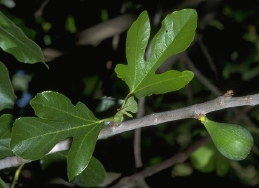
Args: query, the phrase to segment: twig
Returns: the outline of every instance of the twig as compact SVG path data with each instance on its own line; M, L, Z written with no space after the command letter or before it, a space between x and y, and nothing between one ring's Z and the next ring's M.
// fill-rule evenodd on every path
M40 18L38 17L42 16L42 13L44 9L49 2L49 0L45 0L41 5L38 10L34 13L34 17L36 18Z
M141 150L141 128L137 128L139 129L135 129L134 136L134 150L135 164L136 168L138 168L142 167ZM144 97L140 99L138 105L138 112L136 116L137 119L144 116L145 110L144 106L145 102L145 97Z
M217 96L222 95L222 92L214 85L205 77L201 74L199 70L195 67L193 63L186 53L185 52L182 54L182 58L184 58L186 62L188 67L194 72L196 78L197 77L200 81L200 82L206 86L213 94Z
M219 110L232 107L251 105L251 106L259 104L259 94L254 94L256 95L252 95L240 97L228 97L220 96L213 100L204 103L193 105L188 107L182 108L175 110L158 113L154 113L141 118L123 122L120 126L116 127L110 127L108 126L103 129L99 135L99 139L107 138L107 137L127 131L133 130L137 128L160 124L165 122L172 121L189 118L194 118L198 114L206 114L210 112Z
M130 182L136 181L140 179L143 179L156 173L167 168L176 164L184 162L190 155L193 152L200 147L206 144L210 139L209 135L206 136L197 142L196 143L189 146L187 148L184 152L180 153L177 154L169 159L151 167L147 168L144 170L136 174L126 177L122 178L118 183L111 187L112 188L117 188L122 187ZM248 107L244 107L239 113L235 115L235 117L228 121L231 123L237 122L240 119L244 117L247 117L246 114L251 108L250 106L246 106ZM255 147L253 151L257 149Z
M158 113L154 113L141 118L127 121L121 123L121 125L117 127L113 126L107 126L103 128L99 135L98 139L104 139L117 134L128 131L143 127L160 124L166 122L172 121L189 118L194 118L198 114L206 114L215 111L233 107L242 106L249 106L247 105L253 106L259 104L259 94L252 95L239 97L228 97L220 96L210 101L182 108L175 110ZM0 160L0 169L2 169L17 166L21 164L27 162L31 162L27 160L22 160L21 158L14 156L8 157ZM63 140L60 148L60 144L57 144L48 154L68 149L70 145L70 139Z
M221 95L223 93L214 85L205 77L200 73L194 65L192 61L191 61L188 56L185 52L182 54L182 58L184 58L189 67L195 74L195 75L200 81L202 83L213 93L217 96L217 95ZM250 118L247 117L246 113L253 108L252 106L249 106L245 107L241 110L236 109L236 113L237 113L240 115L235 117L237 119L233 120L233 119L231 120L236 122L242 118L246 123L252 127L257 127L251 122ZM228 94L230 96L234 95L232 90L230 90L224 95L227 96L226 94ZM259 137L259 134L256 134L257 137ZM228 93L229 92L231 93Z
M208 63L209 63L210 67L214 72L216 76L218 76L218 72L214 62L207 48L203 42L200 36L201 35L196 34L197 39L198 38L197 40L200 47L203 53L206 58Z
M188 66L195 74L195 75L198 79L202 83L213 93L217 96L217 95L221 95L223 93L214 85L205 77L204 77L194 65L192 61L189 59L188 55L184 52L181 57L185 59ZM251 122L251 120L247 117L246 113L253 108L251 107L253 106L246 106L248 107L244 107L242 110L238 110L237 108L236 112L240 115L235 117L237 119L233 120L232 118L232 121L236 122L242 118L243 120L247 122L247 124L251 126L251 127L255 127ZM233 95L233 91L231 90L230 90L224 95L227 96L231 96ZM257 137L259 137L259 134L256 134ZM228 93L229 92L231 93Z
M122 14L124 15L117 16L117 17L101 23L86 29L80 32L76 35L77 39L77 40L74 45L95 45L108 38L116 36L127 30L129 28L136 18L137 17L133 14ZM45 56L45 61L48 62L53 60L65 54L65 52L63 52L58 49L48 48L42 49Z
M180 163L184 162L190 155L193 152L200 147L206 144L210 139L209 135L207 135L196 143L189 146L187 148L184 152L180 153L177 154L169 159L146 169L140 172L130 176L122 178L117 184L111 187L112 188L118 188L122 187L130 182L136 181L140 179L143 179L154 174L158 172L174 165ZM247 106L249 107L246 107L241 111L241 115L239 114L236 115L236 117L229 121L232 122L236 122L239 120L238 118L246 117L246 112L248 112L250 106Z
M243 119L246 114L254 107L251 106L246 106L244 107L240 110L236 109L235 111L235 114L239 114L234 116L236 117L234 117L229 121L233 122L237 122L241 120L239 119Z
M121 33L127 30L131 25L136 18L135 15L131 14L125 14L109 20L105 22L98 24L79 33L78 32L77 38L78 36L78 42L77 40L76 45L82 45L97 44L103 40L105 39Z
M185 91L187 99L187 103L188 105L193 104L193 94L190 84L187 84L184 88L186 92ZM179 55L180 59L179 57L180 63L179 61L181 71L186 70L187 70L186 63L182 57L181 59L181 55Z
M117 184L111 187L112 188L121 188L131 182L138 181L136 180L142 179L146 177L151 176L156 173L167 168L172 166L173 165L184 162L190 155L192 153L201 146L208 142L210 139L210 137L208 135L203 138L195 143L190 145L184 152L179 153L168 159L160 163L147 168L144 170L131 176L122 178Z

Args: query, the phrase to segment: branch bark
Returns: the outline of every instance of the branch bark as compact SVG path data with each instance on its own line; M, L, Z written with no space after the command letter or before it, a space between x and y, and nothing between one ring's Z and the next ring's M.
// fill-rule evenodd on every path
M189 156L197 149L207 143L210 139L209 135L206 136L200 140L192 144L185 149L185 151L179 153L164 161L160 163L144 169L144 170L140 172L127 177L122 178L117 184L111 187L112 188L121 188L130 183L137 181L146 177L151 176L156 173L161 171L172 166L176 164L181 163L188 159Z
M141 149L141 128L137 129L135 129L134 138L134 153L135 163L135 167L138 168L142 167ZM136 116L136 118L140 118L144 116L145 111L144 107L145 101L145 97L144 97L140 99L138 105L138 112Z
M138 119L129 120L129 121L122 122L120 126L114 127L116 126L107 126L103 128L99 135L98 139L104 139L115 135L124 132L133 130L139 128L153 125L157 125L166 122L172 121L189 118L194 118L198 114L206 114L215 111L233 107L242 106L253 106L259 104L259 94L255 94L253 95L244 96L238 97L228 97L220 96L210 101L205 102L200 104L196 104L188 107L180 108L180 109L151 114ZM19 164L31 162L20 158L15 156L11 156L0 160L0 169L3 169L11 167L18 166ZM54 153L60 151L67 150L69 149L71 140L70 139L66 139L55 146L48 154Z

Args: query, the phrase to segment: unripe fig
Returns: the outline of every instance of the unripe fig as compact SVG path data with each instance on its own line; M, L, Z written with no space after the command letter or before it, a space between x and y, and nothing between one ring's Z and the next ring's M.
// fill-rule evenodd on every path
M242 126L234 124L222 123L215 122L208 119L204 115L199 118L199 119L205 126L211 137L215 145L221 154L226 157L233 160L240 160L245 159L250 152L251 148L253 145L253 138L250 132Z

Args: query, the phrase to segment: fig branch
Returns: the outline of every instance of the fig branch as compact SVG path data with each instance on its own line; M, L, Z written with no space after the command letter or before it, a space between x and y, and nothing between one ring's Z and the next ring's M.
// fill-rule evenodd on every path
M196 118L198 114L206 114L210 112L216 111L228 108L242 106L253 106L259 104L259 94L237 97L232 97L233 92L231 95L226 95L220 96L210 101L205 102L200 104L196 104L188 107L180 108L180 109L151 114L138 119L131 120L122 122L120 126L107 126L103 128L99 135L98 139L104 139L117 134L128 131L143 127L160 124L166 122L172 121L189 118ZM31 161L26 161L18 157L14 156L12 157L8 157L0 160L0 169L16 166L23 163L29 162ZM55 146L48 154L54 153L60 151L69 149L70 143L70 139L66 139L60 143Z

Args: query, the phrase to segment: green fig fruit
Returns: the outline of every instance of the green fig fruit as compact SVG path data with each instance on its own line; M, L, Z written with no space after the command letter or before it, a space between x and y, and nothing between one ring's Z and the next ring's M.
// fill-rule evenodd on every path
M240 125L224 123L220 123L209 120L206 116L202 115L199 119L205 126L211 137L215 145L221 154L226 157L233 160L241 160L245 159L250 152L251 148L253 145L253 138L251 134L248 130L241 126Z

